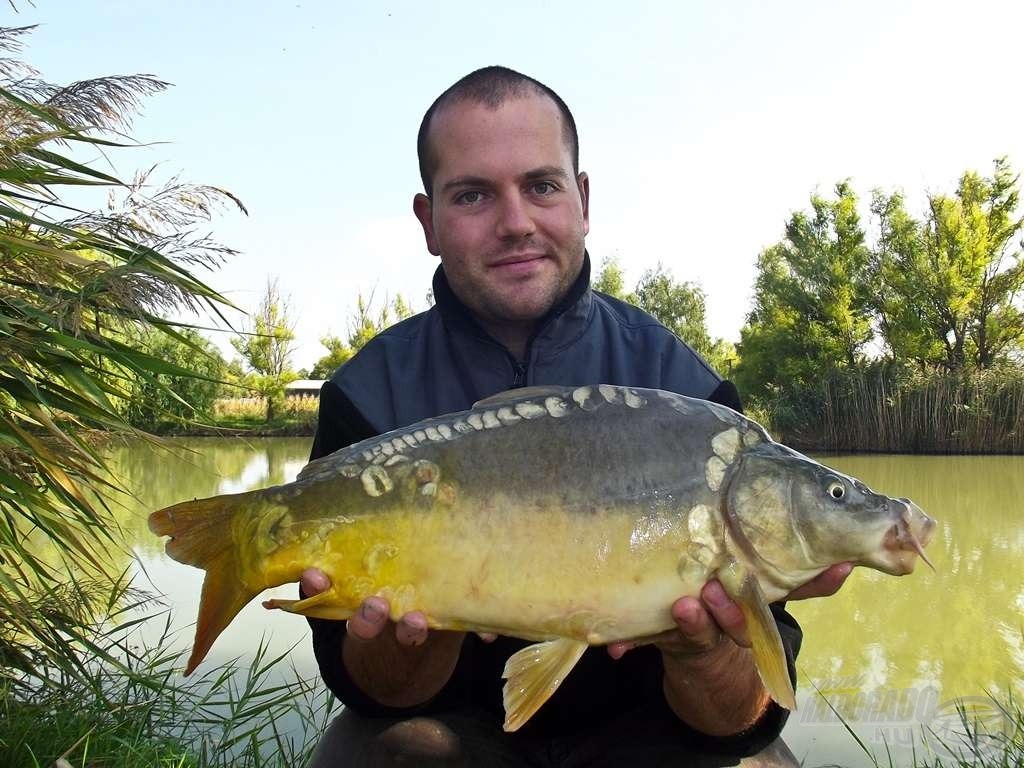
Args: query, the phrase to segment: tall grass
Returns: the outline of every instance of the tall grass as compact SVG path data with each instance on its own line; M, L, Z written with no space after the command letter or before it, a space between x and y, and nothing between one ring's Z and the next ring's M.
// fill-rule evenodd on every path
M266 399L261 397L242 397L238 398L224 398L216 400L213 407L213 414L218 421L231 420L253 421L264 419L267 411ZM315 394L285 397L278 409L278 415L302 421L315 419L318 411L319 399Z
M130 426L118 404L131 400L133 382L141 381L174 399L162 376L205 377L200 373L169 362L132 343L132 330L144 330L189 344L180 327L165 317L195 311L218 313L231 303L192 273L214 267L234 251L210 240L205 233L212 213L227 206L245 210L233 196L219 188L179 183L155 184L143 173L126 182L110 174L110 164L119 150L133 145L126 133L142 99L168 85L148 75L91 78L64 85L48 84L31 66L17 58L29 28L0 28L0 614L3 625L17 628L16 645L8 646L9 633L0 633L0 675L61 663L67 673L84 667L73 648L74 624L91 610L87 602L54 611L50 597L66 584L70 573L89 573L98 580L108 579L109 554L125 548L108 507L122 490L111 480L92 437L96 431L144 436ZM29 543L43 537L59 557L47 560Z
M184 768L281 768L304 765L332 713L333 700L315 682L302 680L282 656L270 657L262 644L249 665L227 664L205 674L183 679L180 673L184 663L181 652L169 652L168 621L159 614L137 615L154 605L149 597L128 598L128 590L116 591L107 601L112 609L86 631L79 628L84 644L103 651L83 664L83 670L70 675L61 665L43 665L31 674L12 675L0 680L0 766L50 767L60 758L72 766L96 768L149 768L153 766L180 766ZM141 624L163 620L160 640L149 646L139 646Z
M914 768L1021 768L1024 764L1024 711L1012 696L1004 701L991 697L980 714L977 709L958 704L955 709L955 721L951 723L934 723L922 726L915 743L909 764ZM856 741L873 768L892 768L905 762L895 760L893 750L888 743L883 744L884 759L880 759L855 732L851 724L833 709L852 739Z
M903 453L1024 453L1024 369L1011 367L964 374L909 371L890 366L880 366L864 371L830 374L816 388L785 393L769 406L770 421L779 438L798 448L833 451L869 451Z

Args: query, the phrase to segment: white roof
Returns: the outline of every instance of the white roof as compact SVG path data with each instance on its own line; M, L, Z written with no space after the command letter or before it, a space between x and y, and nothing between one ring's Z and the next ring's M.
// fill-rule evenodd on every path
M318 379L314 380L306 379L299 379L286 384L285 389L301 389L305 390L310 389L320 389L326 381L325 379Z

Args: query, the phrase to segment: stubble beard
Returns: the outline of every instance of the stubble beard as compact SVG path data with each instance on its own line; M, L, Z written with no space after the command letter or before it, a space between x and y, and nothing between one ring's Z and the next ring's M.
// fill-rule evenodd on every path
M544 283L533 288L534 296L526 296L510 299L510 291L504 291L488 286L488 290L473 297L472 303L467 302L474 312L487 321L499 323L532 323L540 320L565 297L578 277L582 267L585 244L582 234L564 250L572 255L567 272L559 274L559 280L554 284ZM487 255L489 264L528 248L504 248L498 253ZM546 244L530 243L529 248L543 251L549 255L553 250ZM561 263L555 258L554 263ZM535 247L542 244L542 248Z

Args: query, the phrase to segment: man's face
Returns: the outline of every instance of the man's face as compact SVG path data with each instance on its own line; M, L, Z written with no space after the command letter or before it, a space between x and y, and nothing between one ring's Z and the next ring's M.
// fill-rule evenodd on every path
M539 319L568 291L581 269L588 223L588 181L585 173L574 179L570 153L563 139L561 116L556 105L546 97L535 95L509 100L496 109L469 101L443 107L433 117L429 139L437 162L432 199L418 194L413 207L422 225L430 252L440 256L448 281L454 292L486 326L518 325Z

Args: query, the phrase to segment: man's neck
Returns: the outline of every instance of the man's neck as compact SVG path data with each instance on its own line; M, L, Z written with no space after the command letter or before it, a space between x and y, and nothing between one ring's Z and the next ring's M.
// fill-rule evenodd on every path
M521 363L526 362L527 346L530 338L536 329L539 321L525 321L518 323L503 322L499 323L494 323L477 317L477 321L484 330L497 341L501 343L517 361Z

